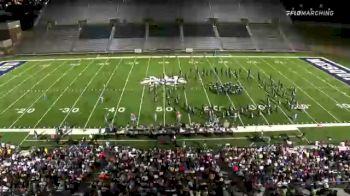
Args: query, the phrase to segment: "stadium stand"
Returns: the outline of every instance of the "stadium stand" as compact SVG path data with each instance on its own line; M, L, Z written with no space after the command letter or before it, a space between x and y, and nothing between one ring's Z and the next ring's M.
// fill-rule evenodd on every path
M216 25L220 38L223 48L223 49L232 50L254 50L256 49L254 45L251 40L250 36L246 28L246 26L240 23L218 23Z
M245 25L238 23L220 23L216 24L218 31L220 35L220 37L246 37L244 38L250 37L248 32L245 26Z
M289 51L291 50L286 42L281 35L278 29L275 25L268 23L251 23L248 25L251 32L252 39L256 42L258 51L259 50L272 51Z
M85 39L83 40L78 40L74 43L73 50L73 51L77 51L94 52L102 52L107 51L107 48L109 39Z
M209 23L185 23L184 25L183 23L184 44L185 48L204 49L220 49L220 44L214 32L213 25Z
M109 50L127 50L142 49L144 48L145 36L145 26L146 25L142 24L124 23L126 24L117 24L115 27L115 31Z
M293 51L308 51L310 50L310 46L309 48L308 44L300 34L297 29L293 25L289 24L283 24L278 27L282 30L281 31L285 36Z
M23 42L17 49L20 53L37 53L44 52L42 53L71 52L73 43L78 39L79 35L79 27L76 25L63 25L61 26L53 26L52 28L46 29L42 27L38 26L34 31L30 32L26 32L26 38Z
M193 48L197 50L215 50L219 49L234 50L241 50L292 51L306 48L300 46L291 46L290 42L296 39L290 29L284 34L283 28L272 26L271 21L276 18L291 29L290 20L286 15L283 6L277 0L266 0L258 1L250 0L244 1L232 0L207 0L203 1L191 0L172 1L150 0L145 1L141 0L110 1L106 0L98 1L89 0L85 1L81 0L72 1L68 0L52 0L43 10L39 22L35 30L30 33L24 33L24 37L30 37L30 41L24 41L23 46L18 47L17 52L24 53L39 53L43 51L40 47L46 45L55 45L47 52L70 52L89 51L93 52L116 51L132 51L137 48L153 51L158 49L183 50L187 48ZM60 25L64 29L70 26L76 26L80 20L86 20L87 24L82 26L76 38L76 30L56 30ZM36 29L43 29L48 40L44 43L34 41L42 39L43 35L35 33ZM170 25L181 19L185 24L179 26L176 36L172 34L175 25ZM168 29L167 32L154 30L154 22L167 25L159 28ZM239 22L245 18L249 23L247 30ZM207 22L212 18L220 23L216 27ZM114 29L110 23L112 19L118 21ZM47 29L48 22L56 25ZM149 22L150 28L143 23ZM98 41L89 39L102 39ZM287 39L290 34L292 39Z
M112 27L111 25L84 25L81 30L79 38L82 39L109 39L111 33Z
M149 28L149 35L147 38L146 45L146 49L151 50L160 50L167 49L165 50L177 49L181 49L180 30L179 26L174 23L164 23L162 24L153 24L148 26Z
M49 21L54 21L58 25L68 25L77 24L79 20L86 20L90 23L108 23L110 18L115 18L116 16L117 1L101 0L97 1L89 0L77 0L73 1L69 0L52 0L44 10L41 19L39 23L44 26Z

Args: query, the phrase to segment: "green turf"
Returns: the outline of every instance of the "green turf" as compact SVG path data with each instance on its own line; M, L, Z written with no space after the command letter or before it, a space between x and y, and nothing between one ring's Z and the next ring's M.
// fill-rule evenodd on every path
M150 58L145 56L141 58L115 59L100 59L64 60L30 61L9 73L0 77L0 128L40 128L55 127L66 124L76 127L85 128L94 128L105 127L104 119L107 112L116 126L126 126L129 122L131 113L135 113L138 117L138 125L154 124L153 115L157 113L159 124L176 122L175 109L183 114L182 120L184 123L195 122L205 122L207 117L203 114L190 115L185 110L184 103L200 108L204 105L218 106L218 108L232 106L237 108L249 105L265 104L266 93L257 82L257 72L266 82L271 75L275 81L279 81L288 87L296 87L298 103L310 104L310 108L304 112L292 110L284 103L278 107L278 111L251 118L247 115L242 115L241 120L225 119L236 125L270 125L299 123L350 122L349 108L342 108L336 105L350 104L350 90L347 85L320 70L297 58L283 58L286 54L264 54L278 56L274 58L261 57L257 58L243 56L243 54L237 54L241 57L189 58ZM189 75L185 90L179 89L175 91L180 97L180 105L173 104L168 105L165 99L165 93L170 87L158 87L158 99L154 101L152 93L139 83L146 77L151 76L160 77L164 74L169 75L178 75L180 71ZM212 82L224 83L230 81L244 86L244 93L240 95L225 96L211 93L208 88L208 84ZM193 70L215 70L222 70L241 70L241 76L237 79L228 77L219 73L208 76L198 74ZM300 115L294 123L290 118L296 113ZM253 79L247 79L248 70L252 71ZM102 95L105 101L99 104L98 99ZM308 138L313 139L312 135L306 134ZM221 111L217 111L217 115L221 115ZM56 58L65 58L60 55Z

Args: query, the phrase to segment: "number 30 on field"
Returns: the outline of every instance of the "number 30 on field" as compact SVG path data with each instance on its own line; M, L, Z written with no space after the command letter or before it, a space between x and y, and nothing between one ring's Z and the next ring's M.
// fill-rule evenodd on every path
M346 104L344 103L342 104L336 104L337 106L343 109L350 109L350 104Z
M69 112L74 113L75 113L79 112L79 108L62 108L58 109L61 110L63 114L64 113L71 113Z

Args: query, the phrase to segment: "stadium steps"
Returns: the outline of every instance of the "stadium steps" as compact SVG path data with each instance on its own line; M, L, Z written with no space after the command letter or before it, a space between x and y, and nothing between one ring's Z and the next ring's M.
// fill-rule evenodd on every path
M268 23L263 23L259 24L255 23L250 23L249 25L251 33L251 36L255 41L259 50L268 51L291 51L289 47L283 38L282 38L280 33L276 26L272 24Z
M184 37L183 24L180 24L179 26L180 30L180 34L181 48L185 48L184 43Z
M148 41L149 35L149 23L146 23L145 26L145 39L144 44L142 48L145 49Z
M290 49L291 50L294 52L295 52L295 50L293 46L286 35L285 34L280 26L278 26L278 30L281 36Z
M251 40L254 46L256 51L259 51L260 49L259 50L258 45L256 39L255 39L251 30L248 24L247 23L246 28L247 30Z
M310 48L307 44L307 43L301 35L300 37L300 34L295 28L293 25L285 24L281 25L280 26L280 27L288 39L289 41L292 45L294 50L299 51L309 51L310 49Z
M109 50L112 43L113 38L115 34L115 27L116 29L115 25L113 25L111 31L109 39L107 45L107 50Z
M220 40L220 35L218 31L217 26L213 25L213 30L215 34L215 35L218 40L220 44L220 46L221 48L219 49L223 49L223 44L221 38Z

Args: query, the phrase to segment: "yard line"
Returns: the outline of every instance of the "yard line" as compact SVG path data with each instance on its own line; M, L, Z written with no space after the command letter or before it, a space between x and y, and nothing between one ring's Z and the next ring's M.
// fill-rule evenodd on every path
M19 147L25 142L23 141L27 141L26 140L30 135L30 131L29 131L25 138L19 143L18 147Z
M199 77L199 79L201 83L202 89L203 89L207 99L209 106L212 107L212 105L208 95L205 87L201 77L198 71L197 74ZM195 62L194 64L197 71L198 69L198 68ZM194 62L194 60L192 57L192 62Z
M42 78L33 85L30 90L31 90L40 83L44 80L59 68L63 65L63 63L59 66L58 66L54 69L48 73L47 73L45 77ZM18 98L16 100L0 113L1 116L4 113L15 104L29 92L30 91L27 91Z
M187 106L188 104L187 94L185 89L183 89L183 93L185 98L185 102ZM192 124L191 117L190 113L188 112L187 111L189 122L189 124ZM177 58L179 68L182 73L182 71L181 64L179 58Z
M290 118L284 111L280 106L278 106L279 108L286 117L291 123L294 123ZM316 123L319 123L305 110L304 110L308 117ZM256 67L261 71L262 71L263 74L267 77L269 77L269 75L262 69L258 66L253 65ZM238 66L239 64L241 68L242 67L247 73L247 70L243 67L245 66L243 66L238 63Z
M76 100L73 104L68 112L64 118L61 122L59 126L60 128L66 120L69 115L70 114L72 110L78 102L86 90L90 85L94 79L105 65L107 64L105 63L104 63L93 76L94 77L91 77L88 83L83 90Z
M350 96L348 94L341 90L339 89L348 89L348 87L338 87L331 84L326 81L318 76L317 74L314 74L307 69L303 66L298 65L300 64L294 63L297 65L299 66L297 67L302 67L306 72L310 74L314 77L315 77L328 85L332 88L336 90L343 95L344 95L348 98L350 98ZM318 87L324 89L328 89L330 88L324 87ZM338 80L335 81L339 81L343 86L344 83Z
M208 60L209 59L205 57L205 58L209 64L211 69L214 71L214 73L219 81L222 86L223 84L220 78L216 72L215 72L213 67L211 62ZM230 102L234 109L236 109L236 107L232 100L231 99L227 92L226 93L225 92L226 96ZM243 122L241 118L241 115L238 116L238 117L243 127L244 126L246 125ZM267 124L269 124L267 120L263 114L263 117L265 120ZM227 68L227 65L225 63L224 61L224 63ZM252 100L254 104L255 104L253 100Z
M35 103L39 101L44 94L48 91L56 84L72 69L73 69L73 65L72 67L68 69L57 79L56 80L53 84L48 87L36 100L29 106L26 108L31 108ZM9 128L12 128L15 124L19 120L27 113L25 112L23 112L10 126ZM62 63L63 64L66 62Z
M114 120L117 112L119 108L122 98L126 88L127 84L129 80L130 76L135 64L136 64L136 60L134 57L134 63L133 61L132 65L131 69L130 69L126 79L125 82L125 83L120 96L118 101L116 109L113 115L112 124L114 124Z
M78 76L73 79L68 86L66 86L64 90L62 92L57 98L51 105L47 110L41 117L34 126L35 129L42 120L48 113L53 107L60 99L65 93L74 82L75 84L75 82L79 77L80 76L86 71L89 66L90 65L95 61L92 61L94 60L90 61L90 63L86 65L84 69L78 74Z
M113 71L109 78L107 82L104 86L99 96L96 101L94 106L84 126L84 130L85 129L91 118L96 108L99 101L99 97L101 97L104 93L106 89L106 88L109 84L111 80L115 74L116 70L118 69L120 64L121 64L122 60L121 58L118 63L113 70Z
M315 89L315 88L322 93L332 100L334 103L339 104L341 104L338 101L331 96L330 96L317 86L312 83L314 82L310 82L310 80L298 74L293 70L291 70L287 65L287 70L288 70L295 74L299 77L304 80L308 83ZM343 108L346 110L349 112L349 109L347 108ZM314 77L314 74L313 75Z
M165 128L166 120L166 113L165 102L165 98L166 94L165 96L166 91L165 87L166 83L164 81L163 88L163 125ZM165 65L164 60L164 56L163 58L162 64L163 66L163 78L165 78L165 68L164 63Z
M34 65L27 65L29 68L26 69L19 73L19 74L12 77L10 78L12 79L7 80L4 83L0 84L0 88L1 87L5 85L15 79L16 79L28 71L34 68L36 66ZM16 69L19 67L15 68ZM11 72L13 71L12 69ZM10 73L9 71L8 73ZM4 76L3 74L2 76Z
M139 107L137 122L137 127L139 126L140 116L142 108L143 99L144 97L145 87L146 85L143 86L142 94ZM149 76L148 75L148 72L151 58L149 58L148 61L146 72L145 77Z
M263 62L276 71L285 78L292 83L293 83L293 85L300 89L300 90L312 100L324 110L336 120L336 121L341 122L341 121L326 109L316 100L300 87L294 83L295 82L291 80L278 70L277 70L272 66L271 65L271 64L267 62L262 59Z
M63 61L70 60L82 60L111 59L138 59L159 58L164 58L162 57L169 58L178 58L176 57L185 58L203 58L203 55L178 55L180 56L172 55L165 56L155 55L147 55L143 56L124 56L104 57L93 57L73 58L61 58L41 59L22 59L25 61L56 61L65 60ZM281 58L290 59L309 58L321 58L325 59L325 58L318 56L312 56L314 57L308 56L286 56L266 55L236 55L238 56L230 55L219 55L215 56L207 56L210 58L215 58L219 57L224 58L233 58L231 57L240 58Z
M30 76L23 80L19 83L13 87L12 86L11 90L7 91L7 93L3 94L0 98L1 99L6 96L11 92L15 90L16 88L20 86L27 81L32 78L36 76L36 74L40 72L46 68L47 67L43 67L43 68L30 75Z

